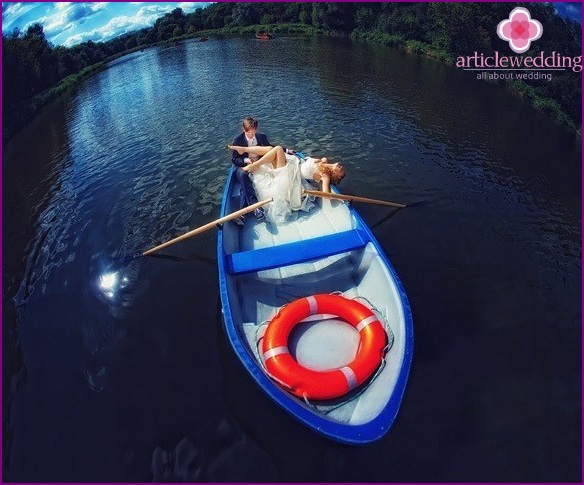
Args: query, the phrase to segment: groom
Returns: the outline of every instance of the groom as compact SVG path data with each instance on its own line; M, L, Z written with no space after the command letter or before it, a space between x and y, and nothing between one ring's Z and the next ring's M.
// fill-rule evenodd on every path
M232 162L236 167L234 174L241 187L240 192L240 209L258 202L255 190L249 174L241 168L257 160L258 156L245 153L241 155L237 152L233 150L232 155ZM267 135L257 132L258 125L258 121L251 117L246 117L242 122L243 132L232 140L232 145L239 146L272 146L268 139ZM255 209L254 214L257 220L263 220L265 217L264 209L262 207ZM234 221L243 226L244 220L243 215Z

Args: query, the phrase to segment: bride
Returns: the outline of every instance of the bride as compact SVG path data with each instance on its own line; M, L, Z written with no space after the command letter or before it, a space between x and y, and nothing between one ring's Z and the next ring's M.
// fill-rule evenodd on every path
M229 145L229 149L236 151L241 154L246 153L262 156L258 160L243 167L243 171L250 172L257 195L260 200L271 197L275 200L267 206L267 219L275 223L282 223L294 211L303 210L308 211L313 205L309 198L303 195L303 188L313 188L306 180L311 180L322 184L322 190L330 193L330 184L339 184L345 175L344 168L338 163L328 163L326 156L320 159L309 157L301 162L298 156L286 154L282 146L257 146L249 147Z

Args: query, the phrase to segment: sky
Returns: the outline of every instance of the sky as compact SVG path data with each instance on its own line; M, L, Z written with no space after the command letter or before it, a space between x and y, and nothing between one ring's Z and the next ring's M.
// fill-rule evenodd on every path
M90 40L96 42L109 40L124 33L151 26L156 19L178 7L186 13L192 13L196 8L205 7L210 2L2 2L2 34L9 34L16 28L24 31L35 22L42 24L46 39L54 45L63 45L67 47Z
M191 13L197 8L206 6L209 2L2 2L2 33L7 34L17 28L24 31L35 22L42 24L47 40L54 45L70 46L90 40L95 42L106 41L124 33L151 26L156 19L178 7L186 13ZM564 17L582 22L582 2L558 2L554 4L558 13Z
M562 16L569 19L579 21L577 22L582 23L582 2L558 2L554 4L557 12Z

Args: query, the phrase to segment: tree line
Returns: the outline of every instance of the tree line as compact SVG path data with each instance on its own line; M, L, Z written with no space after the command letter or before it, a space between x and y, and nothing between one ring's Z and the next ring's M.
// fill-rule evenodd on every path
M31 25L24 33L17 30L2 36L3 88L3 143L29 120L39 108L61 91L53 89L65 80L71 82L117 55L163 42L170 42L201 35L238 33L261 29L276 32L314 32L331 35L349 35L397 47L452 63L460 55L471 55L476 51L487 55L495 51L508 52L508 45L496 36L495 27L516 6L525 6L544 27L544 35L532 45L531 51L559 52L567 56L581 56L581 24L564 20L556 14L550 3L324 3L291 2L287 3L228 2L211 4L186 15L179 7L156 20L153 26L128 33L106 42L85 42L71 47L53 46L47 40L40 24ZM551 81L534 80L507 82L510 88L581 134L581 75L570 72L555 75Z

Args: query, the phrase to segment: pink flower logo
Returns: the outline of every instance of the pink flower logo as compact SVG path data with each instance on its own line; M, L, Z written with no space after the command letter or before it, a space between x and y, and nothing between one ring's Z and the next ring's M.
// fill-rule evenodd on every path
M508 18L500 22L497 27L497 33L500 38L509 42L510 48L517 53L522 53L527 51L530 47L531 41L539 39L543 32L543 28L540 22L532 19L529 11L521 6L513 9Z

